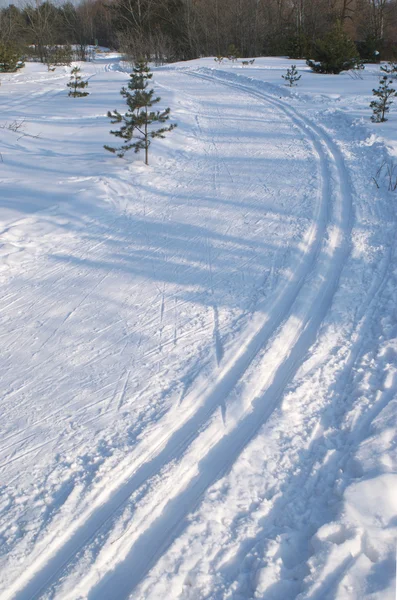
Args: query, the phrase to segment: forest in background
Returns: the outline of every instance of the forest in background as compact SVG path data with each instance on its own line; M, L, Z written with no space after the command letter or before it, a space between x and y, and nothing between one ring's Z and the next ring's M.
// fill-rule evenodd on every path
M339 22L356 45L361 57L366 60L397 58L397 0L83 0L78 3L55 4L47 1L18 7L12 4L0 11L0 45L17 49L26 56L33 55L45 63L46 48L56 45L72 44L77 47L81 61L88 58L87 46L97 44L121 51L132 59L145 58L159 63L215 55L227 55L229 46L234 45L240 56L248 57L264 55L286 55L292 58L309 58L314 42L324 36Z

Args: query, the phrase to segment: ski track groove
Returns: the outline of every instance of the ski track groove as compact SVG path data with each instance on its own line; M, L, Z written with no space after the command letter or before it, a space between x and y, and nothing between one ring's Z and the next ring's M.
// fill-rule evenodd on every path
M127 370L127 371L124 382L123 387L119 396L116 409L118 411L120 410L124 403L125 396L128 384L131 371L132 370Z
M78 302L65 316L61 321L58 326L53 329L50 334L43 342L40 347L36 350L32 356L34 358L47 344L63 327L68 320L71 319L78 310L83 304L94 292L107 278L110 275L111 271L110 269L105 275L99 278L99 280L93 286Z
M26 106L26 101L29 100L29 106L36 105L38 102L47 104L51 99L58 95L62 93L58 88L54 90L53 86L47 87L44 91L36 92L29 93L24 95L22 99L18 96L18 99L11 103L7 102L7 104L1 106L1 114L6 114L11 112L21 106ZM67 75L63 75L65 76L59 77L59 79L67 77Z
M44 347L63 325L84 302L103 282L110 274L110 271L100 278L87 293L77 304L64 318L62 322L51 332L40 348ZM4 392L3 400L9 400L17 394L30 388L35 385L36 379L26 383L17 389L8 390ZM92 251L113 238L108 235L106 239L89 247L85 253L81 253L78 257L82 260L87 254L92 256ZM52 360L51 356L27 370L24 374L25 378L30 372L37 371L39 367L42 367ZM56 267L47 274L51 277L59 272L66 272L65 266L60 267ZM58 278L52 289L52 292L59 290L65 277ZM22 287L19 291L20 295L12 302L3 307L4 310L19 300L23 296L22 292L24 288ZM101 354L96 355L89 361L85 364L91 364L98 359L103 358L103 354L106 352L106 348ZM146 328L151 324L155 322L155 318L151 318L143 322L141 326ZM71 272L81 271L81 266L70 265ZM25 401L23 398L18 404L14 404L11 410L12 411ZM121 340L131 335L135 330L128 332ZM138 283L129 290L138 289L140 284ZM24 307L30 307L32 303L28 303L21 305ZM118 217L110 223L115 223L122 217ZM98 339L103 332L98 332L97 340ZM69 265L75 258L67 261ZM80 354L84 354L85 350L81 350ZM37 356L38 350L37 350L33 356ZM50 306L56 306L57 302ZM70 278L70 271L67 273ZM45 318L46 311L43 315ZM3 414L4 417L8 412Z
M143 457L126 479L118 481L109 494L107 501L94 507L81 517L71 531L67 532L40 556L25 575L17 583L6 597L20 600L38 597L65 567L128 500L129 496L175 458L176 453L187 450L198 429L204 425L241 378L265 344L288 317L295 301L316 264L320 250L320 239L318 238L311 253L299 266L303 273L293 283L287 302L283 301L270 325L267 320L254 335L238 358L227 365L224 374L218 377L213 388L196 411L191 409L182 426L171 431L150 454ZM172 522L174 527L180 529L184 527L184 517L196 506L205 490L232 464L241 451L270 415L286 384L301 361L296 354L301 352L302 338L307 338L305 349L312 343L332 298L343 263L339 257L334 273L333 288L323 283L322 295L329 295L328 303L323 302L323 310L311 319L312 327L306 326L296 341L291 352L282 358L287 365L279 369L265 396L273 396L273 401L267 404L262 400L232 431L218 442L201 460L209 464L218 464L205 476L196 476L185 489L168 503L165 511L148 529L144 530L130 553L129 559L116 567L125 594L129 594L172 541L169 526L163 524ZM310 137L319 154L323 172L331 182L332 176L327 165L330 157L337 165L340 187L347 190L343 162L336 147L321 130L272 97L232 84L207 77L210 81L214 81L254 95L283 111ZM98 589L99 597L94 588L90 598L106 597L106 588L113 578L105 578ZM150 549L145 558L138 550L143 547ZM138 559L131 571L131 553ZM330 156L327 160L322 146L325 142ZM215 173L214 185L218 186ZM231 445L230 437L235 438ZM160 552L154 545L161 547Z
M320 304L320 310L312 318L307 310L307 323L292 345L292 351L284 356L283 361L277 369L273 381L257 405L228 436L223 437L201 460L207 466L208 474L194 476L186 488L169 501L158 517L148 526L143 525L143 529L126 557L117 565L112 573L105 576L88 596L89 600L106 598L117 580L118 589L121 593L120 598L127 598L161 556L185 527L184 519L198 504L202 496L209 486L228 470L244 448L272 413L287 384L302 362L302 341L304 341L303 348L307 351L315 340L317 332L328 310L337 287L343 263L349 252L348 236L351 226L351 212L352 204L348 179L342 158L335 144L323 135L338 170L341 198L341 203L346 202L345 215L341 214L341 223L344 227L343 237L340 241L339 251L334 252L337 259L336 268L332 266L331 277L325 280L314 300L323 300ZM320 136L322 132L316 126L311 129ZM213 470L217 460L221 464ZM264 401L268 396L269 400L268 405Z
M310 239L307 243L306 254L302 256L296 270L298 274L283 287L266 319L232 358L226 361L208 390L206 386L193 395L192 407L188 408L182 425L174 427L131 467L128 474L119 476L101 498L78 519L69 530L58 536L37 558L3 597L25 600L39 597L73 559L114 517L130 496L188 448L203 427L238 383L266 345L288 320L296 303L302 302L306 312L306 322L292 334L292 347L282 354L270 385L254 403L251 411L244 415L232 430L222 437L201 457L199 473L192 476L183 489L178 491L152 523L142 527L128 555L115 568L110 577L106 576L89 594L90 600L111 597L115 576L120 590L119 598L126 598L185 527L185 518L197 505L206 489L228 470L243 449L273 412L287 384L303 360L302 355L315 340L317 332L332 301L349 248L347 241L350 225L351 198L348 180L342 158L336 146L321 129L272 96L256 92L248 87L232 84L196 73L189 75L215 82L252 95L282 111L310 138L318 154L323 178L322 200ZM340 225L343 229L340 246L331 250L328 262L330 276L322 281L309 304L302 299L323 253L327 255L329 238L324 235L331 222L327 207L328 195L335 183L340 191L340 204L345 200L346 206L334 206L341 210ZM336 169L339 179L334 183L330 162ZM313 304L321 307L316 311L311 311ZM214 186L218 184L214 171Z

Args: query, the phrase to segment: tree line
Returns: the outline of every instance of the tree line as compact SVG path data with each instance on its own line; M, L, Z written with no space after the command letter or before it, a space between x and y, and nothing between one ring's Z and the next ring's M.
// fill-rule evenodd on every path
M28 4L20 8L12 4L0 10L0 44L45 62L48 48L70 44L74 46L80 60L87 60L87 47L98 44L121 51L134 61L141 58L159 63L178 60L186 60L204 56L225 56L231 44L238 49L240 56L287 55L293 58L309 58L314 44L333 29L336 23L340 23L347 34L356 44L360 56L366 60L395 58L397 51L397 0L83 0L77 4L69 2L61 4L37 0L35 4Z

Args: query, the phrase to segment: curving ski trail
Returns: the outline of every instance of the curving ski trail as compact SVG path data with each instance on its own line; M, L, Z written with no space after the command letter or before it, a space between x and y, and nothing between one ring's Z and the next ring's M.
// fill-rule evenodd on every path
M310 279L306 298L303 290L296 298L291 313L275 337L273 344L261 359L260 374L264 375L268 364L274 364L273 371L268 376L268 383L252 401L252 410L228 433L210 448L204 448L197 470L190 479L188 486L184 480L180 492L171 500L165 502L159 514L155 516L148 527L146 519L142 521L142 532L133 539L130 551L122 560L118 556L118 563L113 571L93 588L88 597L92 600L107 598L117 582L120 598L127 598L187 524L186 518L196 507L205 491L230 468L241 452L270 416L282 397L283 391L303 361L306 353L315 340L319 328L329 308L338 285L340 275L349 252L349 237L351 217L351 195L349 182L342 158L336 146L319 130L306 121L306 125L327 145L330 163L336 166L339 188L334 197L333 215L330 210L328 234L317 257L315 272ZM327 192L332 192L328 177L328 186ZM174 485L178 485L179 479L175 478Z
M69 530L53 539L31 567L4 598L37 598L57 577L74 556L95 537L99 530L109 525L117 512L133 493L183 453L187 453L193 441L199 441L199 433L241 380L248 375L251 368L261 371L271 355L274 367L264 384L252 398L252 409L220 437L211 447L203 446L199 464L199 472L187 473L180 489L162 507L159 514L154 513L152 522L143 521L134 539L122 538L123 546L131 547L118 565L116 556L112 557L115 569L110 577L91 590L90 598L107 598L115 577L127 596L150 569L163 551L172 543L176 532L183 528L185 516L196 506L205 490L230 467L241 451L270 415L279 400L286 385L303 359L304 354L313 342L336 289L344 261L349 251L349 236L351 199L349 183L341 155L335 145L320 129L272 97L236 85L235 88L261 98L286 114L311 140L318 153L322 176L321 200L314 225L308 236L293 276L284 286L258 325L233 347L223 359L223 366L211 382L202 382L197 391L190 394L191 403L182 426L178 424L161 439L133 465L120 470L120 475ZM135 567L131 569L131 560L136 558ZM138 551L146 547L145 556ZM87 583L87 590L92 586L92 581Z

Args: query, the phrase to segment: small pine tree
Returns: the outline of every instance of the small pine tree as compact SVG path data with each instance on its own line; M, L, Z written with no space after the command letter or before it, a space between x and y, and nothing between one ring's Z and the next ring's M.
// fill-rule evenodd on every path
M55 63L54 58L54 54L55 50L51 47L47 46L45 50L45 52L44 61L47 66L48 71L55 71L56 66Z
M394 62L389 61L386 65L382 65L380 66L380 70L386 74L386 76L392 77L396 78L397 74L397 64Z
M312 50L313 60L307 60L306 62L313 72L333 74L338 74L342 71L351 69L358 63L358 52L354 43L343 30L342 25L338 22L330 32L322 39L315 42Z
M298 72L296 68L296 65L292 65L291 68L287 69L286 75L282 75L282 78L284 78L290 87L291 87L298 84L296 83L300 80L301 76L302 75L298 75Z
M370 103L370 107L373 111L373 115L371 117L372 122L378 123L387 121L385 115L389 112L392 102L392 98L397 96L396 90L389 85L392 84L392 80L385 75L380 79L379 88L377 89L373 89L373 94L377 98Z
M18 69L23 67L25 65L21 59L20 53L16 49L11 46L7 45L3 43L0 43L0 72L14 72Z
M230 44L228 48L227 54L227 58L233 62L237 61L238 58L240 58L240 53L239 51L234 44Z
M153 75L145 61L137 61L133 69L127 88L123 87L120 92L125 99L128 107L127 112L123 115L116 110L114 112L108 111L107 115L111 120L111 124L122 123L121 128L110 133L124 140L124 144L119 148L113 148L105 144L104 148L122 158L128 150L133 149L137 153L141 150L145 150L145 165L149 164L148 159L149 147L153 138L164 138L166 133L174 129L178 125L174 124L155 130L151 129L151 125L168 121L170 113L170 107L160 111L149 110L160 101L161 97L154 97L154 89L148 89L149 83ZM138 133L138 137L134 138L134 132Z
M66 86L70 88L68 95L74 97L85 97L90 93L86 92L80 91L88 86L88 81L83 81L80 75L81 68L77 67L73 67L71 71L70 81Z

